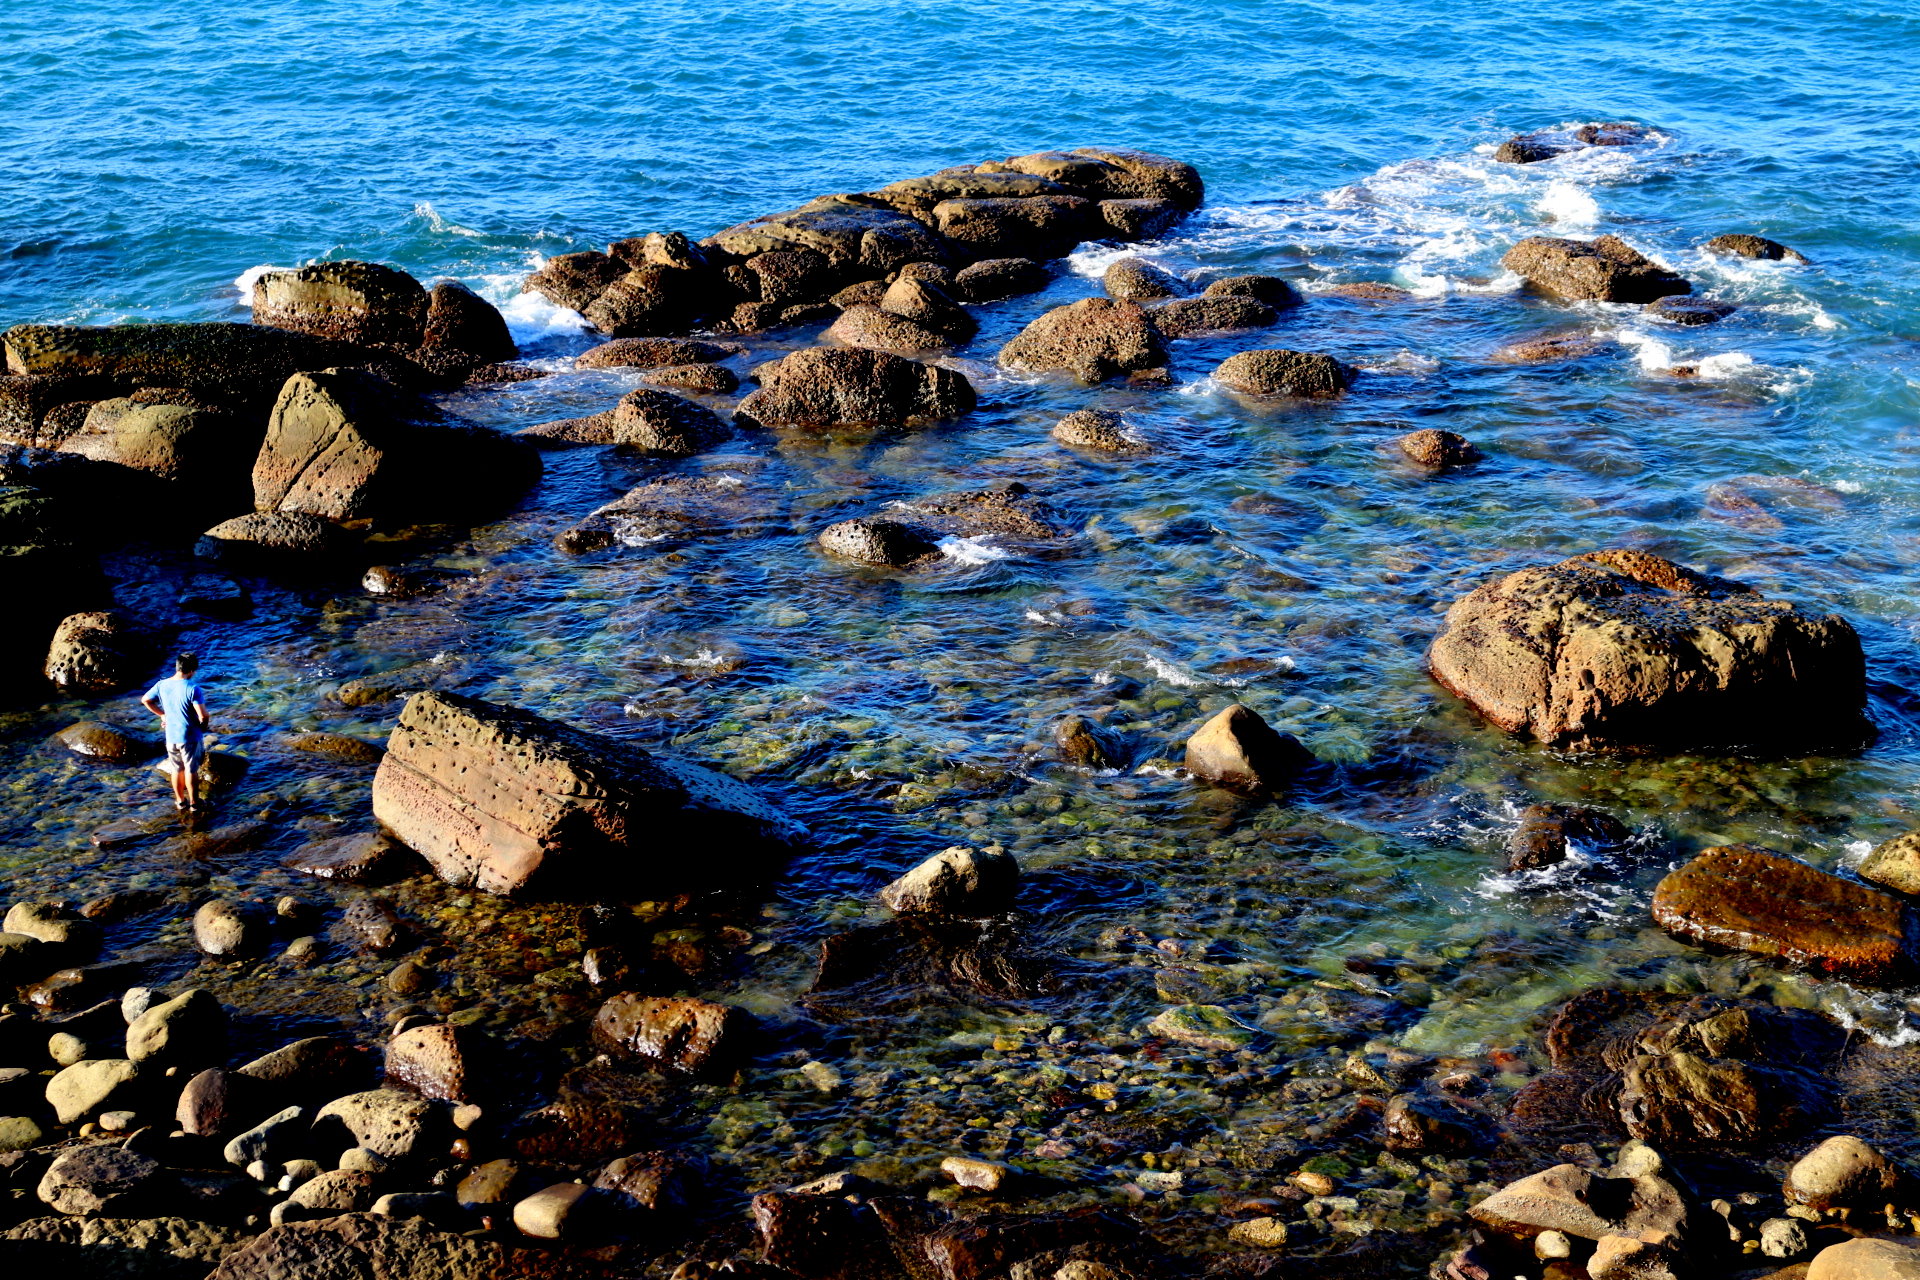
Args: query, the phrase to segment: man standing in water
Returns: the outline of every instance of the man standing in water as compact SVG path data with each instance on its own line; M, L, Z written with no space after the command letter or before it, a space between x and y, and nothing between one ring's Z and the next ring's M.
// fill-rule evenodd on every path
M200 689L193 677L198 665L197 658L191 653L180 653L176 659L174 676L160 680L143 697L142 704L163 720L167 756L173 767L172 781L177 810L188 811L197 809L199 772L204 759L203 733L209 726L209 719Z

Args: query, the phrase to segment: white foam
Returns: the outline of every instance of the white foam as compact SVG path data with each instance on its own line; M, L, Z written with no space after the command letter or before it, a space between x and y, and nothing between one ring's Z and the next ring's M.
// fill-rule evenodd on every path
M503 291L494 288L492 298L517 343L534 342L546 338L576 335L590 330L591 326L579 312L557 305L536 291L514 292L503 298L497 295ZM486 277L488 285L499 279L511 279L518 285L519 277Z
M1237 689L1245 688L1253 682L1254 676L1236 678L1203 676L1159 653L1149 652L1142 656L1143 663L1158 679L1179 688L1219 687ZM1297 668L1293 657L1283 655L1273 660L1277 671L1292 672Z
M1138 255L1138 245L1114 246L1091 241L1084 243L1066 258L1066 265L1073 274L1096 279L1103 276L1108 267L1120 259Z
M261 264L250 268L240 274L233 282L235 288L239 293L243 305L250 305L254 286L261 277L270 272L292 269L269 264Z
M724 654L709 648L703 648L687 658L663 654L659 655L661 661L669 665L692 668L719 668L737 660L737 656Z
M1601 216L1600 206L1590 192L1572 181L1564 179L1554 179L1532 206L1537 213L1560 229L1573 230L1588 230L1596 226Z
M988 535L970 537L950 536L940 540L937 544L939 550L949 558L966 565L981 565L1012 558L1013 553L994 544Z
M450 222L435 210L431 203L422 201L415 204L413 211L414 215L426 221L432 231L470 237L480 237L482 232Z

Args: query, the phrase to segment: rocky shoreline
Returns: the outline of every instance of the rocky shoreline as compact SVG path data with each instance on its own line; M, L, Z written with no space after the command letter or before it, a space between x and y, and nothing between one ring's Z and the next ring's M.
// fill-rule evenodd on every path
M1540 1043L1455 1056L1402 1048L1406 990L1460 976L1409 956L1353 956L1356 989L1292 989L1255 1019L1236 1006L1231 963L1120 928L1101 947L1151 972L1161 1011L1116 1041L1059 1022L985 1040L917 1080L836 1066L842 1024L901 999L1072 1000L1090 979L1044 935L1020 860L997 844L954 845L882 889L876 913L820 938L801 1026L688 992L716 968L748 974L768 947L761 889L812 837L764 794L708 766L463 693L458 663L429 663L339 689L335 700L399 713L385 742L316 729L286 746L368 775L369 805L351 829L317 828L273 876L240 886L214 869L274 836L275 807L169 837L185 873L76 902L18 897L0 929L0 962L21 998L0 1014L0 1181L8 1189L0 1259L148 1277L615 1275L1107 1280L1182 1275L1630 1278L1903 1276L1920 1266L1913 1176L1857 1135L1830 1136L1874 1072L1900 1073L1901 1055L1856 1045L1823 1016L1763 998L1595 988L1549 1012ZM753 219L701 241L661 231L548 261L525 286L582 315L607 339L573 364L638 375L614 407L505 434L458 419L435 396L532 378L497 311L461 285L343 261L261 276L251 324L9 329L0 397L1 540L36 606L1 659L72 697L110 697L149 671L165 628L103 603L101 567L137 529L196 546L200 610L234 608L250 575L399 599L449 591L409 555L515 506L559 448L674 463L756 436L784 441L921 430L964 419L983 399L964 354L986 307L1038 290L1079 243L1154 241L1203 202L1192 167L1142 152L1087 148L970 165ZM1852 750L1871 740L1863 649L1851 623L1636 549L1611 548L1509 573L1463 594L1431 637L1430 674L1488 724L1563 751ZM1848 878L1750 844L1707 847L1661 880L1650 919L1678 942L1868 984L1908 985L1919 953L1914 843L1898 837ZM1186 341L1264 331L1310 301L1284 277L1245 273L1191 281L1135 254L1106 269L1100 295L1044 310L991 356L1009 375L1161 393ZM907 581L942 564L946 540L989 538L1045 557L1084 535L1071 505L1019 481L929 493L808 528L824 566ZM937 1169L901 1163L868 1138L827 1157L794 1124L746 1119L745 1064L772 1059L822 1103L906 1093L908 1124L973 1105L982 1079L1028 1095L1015 1110L977 1114ZM1667 324L1713 324L1732 312L1615 237L1523 239L1504 260L1540 298L1643 306ZM1193 784L1254 807L1346 772L1238 701L1163 747ZM711 535L759 518L759 494L667 469L554 533L569 557ZM1263 408L1364 394L1370 374L1330 353L1252 346L1213 364L1212 383ZM1613 814L1587 806L1539 805L1522 816L1509 867L1533 872L1637 839ZM271 965L317 1032L271 1045L213 989ZM1056 723L1049 753L1079 770L1129 769L1150 749L1097 712ZM711 1151L736 1124L792 1144L787 1185L740 1185ZM1058 421L1052 439L1088 454L1150 455L1157 445L1123 414L1089 407ZM1406 466L1470 477L1480 452L1459 434L1426 428L1396 439ZM1514 139L1499 158L1533 164L1573 147L1638 145L1638 125ZM124 765L150 758L153 745L99 720L61 732L71 752ZM102 857L165 837L165 814L96 830ZM1785 246L1738 233L1710 241L1714 252L1792 262ZM1244 1112L1255 1099L1280 1108L1268 1123L1202 1131L1194 1114ZM1555 361L1580 352L1555 338L1499 358ZM115 950L106 931L130 920L158 940ZM215 787L229 794L247 761L216 753ZM370 991L383 1011L377 1036L354 1024ZM1402 293L1377 284L1341 296L1391 306ZM537 1008L506 989L509 974L543 988ZM1117 1193L1089 1174L1125 1166ZM172 527L180 508L220 520Z

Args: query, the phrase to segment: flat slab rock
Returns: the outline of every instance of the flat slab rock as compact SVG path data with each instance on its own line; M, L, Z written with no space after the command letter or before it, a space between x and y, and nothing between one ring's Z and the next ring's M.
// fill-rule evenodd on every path
M1866 739L1864 661L1858 636L1847 620L1767 598L1741 583L1703 575L1656 556L1633 550L1604 550L1513 573L1477 588L1454 604L1428 654L1429 671L1438 682L1500 728L1561 748L1782 745L1801 750L1859 744Z
M449 693L423 692L408 699L372 786L374 815L393 835L421 854L446 881L501 894L523 889L536 879L583 878L604 890L611 882L654 887L687 880L688 843L730 851L707 870L718 876L738 871L745 856L786 852L802 832L743 785L719 773L519 710Z
M490 1280L512 1274L510 1253L498 1243L436 1230L420 1220L355 1213L272 1228L227 1254L207 1280Z
M1883 984L1911 980L1920 954L1920 921L1900 898L1751 844L1711 847L1661 881L1651 902L1654 921L1670 934L1695 944L1762 955L1831 976Z
M27 1220L0 1233L0 1267L19 1277L65 1275L97 1280L201 1280L247 1236L240 1228L175 1217L129 1219L50 1217Z

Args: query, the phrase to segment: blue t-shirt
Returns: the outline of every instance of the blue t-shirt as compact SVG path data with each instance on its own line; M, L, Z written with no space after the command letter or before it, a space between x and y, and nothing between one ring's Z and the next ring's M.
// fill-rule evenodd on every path
M201 738L201 729L197 714L191 708L202 701L201 693L196 683L189 677L177 675L158 681L144 697L159 703L164 714L165 741L167 745L197 745Z

